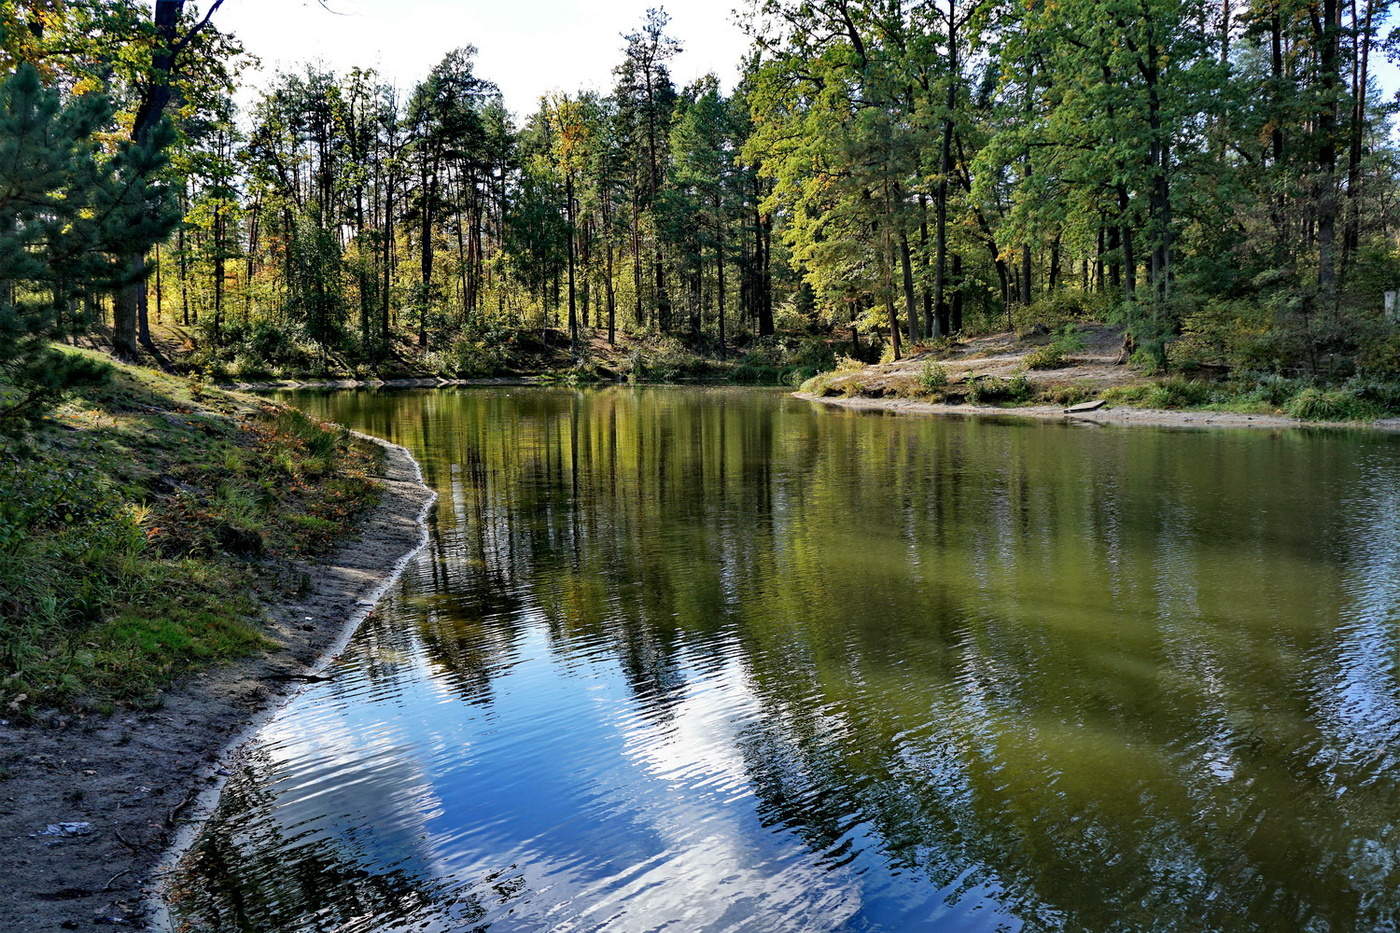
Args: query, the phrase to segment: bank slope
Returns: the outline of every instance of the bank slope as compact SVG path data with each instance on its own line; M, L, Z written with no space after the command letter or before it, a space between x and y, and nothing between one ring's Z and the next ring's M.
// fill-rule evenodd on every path
M140 921L153 872L199 794L218 778L212 767L233 737L296 685L361 616L421 542L430 493L408 451L313 422L282 406L139 369L121 366L110 385L70 401L36 435L6 451L1 482L0 634L4 637L4 712L0 714L0 838L7 847L7 895L0 899L0 929L15 931L81 929Z

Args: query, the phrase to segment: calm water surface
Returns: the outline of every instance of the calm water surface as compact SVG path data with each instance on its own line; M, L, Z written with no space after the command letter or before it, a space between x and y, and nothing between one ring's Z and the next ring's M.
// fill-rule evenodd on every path
M226 931L1259 929L1332 930L1395 928L1400 916L1400 438L1359 434L1170 431L927 419L829 411L767 391L614 388L601 390L491 389L293 394L299 406L411 447L440 495L428 548L337 664L262 731L176 884L175 916L193 929Z

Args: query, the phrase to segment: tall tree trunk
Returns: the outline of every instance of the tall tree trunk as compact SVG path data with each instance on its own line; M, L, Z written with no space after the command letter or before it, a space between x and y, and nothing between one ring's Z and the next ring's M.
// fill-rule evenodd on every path
M908 320L909 340L911 347L921 339L918 310L916 305L910 249L907 235L901 227L898 238L898 242L901 265L903 289Z
M419 326L417 344L420 349L426 350L428 345L427 324L428 312L433 300L433 281L434 249L433 244L434 194L433 185L430 181L426 162L424 162L420 174L421 193L420 216L421 223L420 238L420 273Z
M160 244L156 243L154 247L155 254L154 259L155 281L156 311L156 320L158 324L163 323L163 286Z
M566 205L566 213L568 304L568 326L571 345L576 347L579 341L579 330L577 312L576 279L576 223L574 203L574 186L572 173L567 173L565 183Z
M1352 19L1354 32L1352 107L1348 156L1347 185L1347 215L1341 265L1344 279L1350 258L1359 247L1361 168L1363 135L1367 119L1366 98L1369 79L1369 55L1372 38L1373 0L1366 0L1364 22L1358 23L1356 0L1352 0Z
M1319 77L1321 104L1316 115L1318 146L1316 156L1318 171L1316 205L1317 217L1318 271L1317 275L1319 290L1327 297L1333 293L1335 284L1334 247L1337 206L1335 186L1336 154L1337 90L1341 83L1338 61L1340 22L1340 0L1321 0L1322 22L1314 22L1319 46Z
M385 180L385 201L382 234L383 243L382 288L382 296L379 345L377 349L377 358L381 360L392 348L391 327L391 301L394 249L394 179L392 173L388 173Z
M223 0L212 3L201 22L182 38L177 35L185 0L156 0L153 15L157 44L151 60L150 77L145 87L133 121L131 138L137 145L147 144L153 131L162 119L172 97L171 78L179 53L207 23ZM144 254L126 257L129 283L119 290L114 300L114 351L119 358L134 359L138 354L138 327L140 344L154 355L158 355L142 316L146 304L147 268Z
M774 323L772 315L771 295L768 278L769 259L767 255L767 239L765 235L766 222L762 216L759 208L760 194L757 177L755 175L755 197L753 214L755 229L755 245L752 298L757 318L757 327L759 336L768 336L774 334Z
M887 229L883 229L880 248L880 267L882 287L882 297L885 305L891 337L893 359L898 360L902 358L900 328L894 295L895 289L892 258L893 246Z
M606 256L607 280L605 284L605 292L607 311L608 342L610 346L616 346L615 313L615 294L613 277L614 254L612 241L610 237L605 241Z
M920 293L924 326L924 331L934 337L943 336L948 330L941 321L935 319L933 294L929 289L930 273L930 254L927 215L927 196L921 191L918 196L919 210L920 260Z
M225 226L224 207L222 203L217 203L214 210L213 227L213 281L214 303L213 339L216 346L222 345L223 305L225 265Z
M960 80L957 27L956 2L950 0L947 16L949 82L945 104L946 108L940 145L939 176L935 199L936 210L934 300L939 320L936 336L945 336L951 324L945 306L944 290L947 259L947 225L948 179L952 171L952 147L954 127L954 117Z
M962 268L962 257L960 253L953 253L951 259L951 269L954 288L951 301L949 326L948 333L953 334L961 333L963 329L963 294L961 286Z
M640 210L639 193L634 182L632 202L631 247L634 293L634 320L638 328L644 328L646 324L642 293L642 282L640 218Z
M716 248L715 253L717 284L717 307L718 355L722 360L725 356L726 332L725 334L726 315L725 252L726 254L725 230L721 210L722 206L720 194L716 193L714 199L716 221Z

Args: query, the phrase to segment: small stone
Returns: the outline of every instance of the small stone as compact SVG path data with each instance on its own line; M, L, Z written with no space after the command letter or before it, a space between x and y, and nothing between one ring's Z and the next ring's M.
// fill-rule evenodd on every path
M43 831L31 834L31 837L71 837L87 835L92 832L92 823L84 821L49 823Z

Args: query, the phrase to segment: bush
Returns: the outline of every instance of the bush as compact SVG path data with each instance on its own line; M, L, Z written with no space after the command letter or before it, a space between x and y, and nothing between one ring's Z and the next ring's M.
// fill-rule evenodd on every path
M1358 358L1358 368L1362 374L1375 379L1391 382L1400 382L1400 334L1390 333L1371 338L1364 343Z
M737 361L728 376L737 383L799 386L822 372L830 370L836 365L835 353L829 340L822 337L765 337L755 341Z
M1017 306L1013 312L1013 319L1017 332L1038 325L1053 329L1078 322L1104 320L1109 316L1114 300L1113 296L1103 293L1081 291L1077 289L1064 289L1038 299L1027 305Z
M1104 398L1111 402L1149 408L1176 409L1199 407L1215 401L1218 393L1213 384L1177 377L1173 377L1155 382L1138 385L1112 388L1104 393Z
M1400 411L1400 384L1368 380L1362 377L1354 377L1339 387L1329 389L1316 386L1308 386L1297 392L1287 404L1285 410L1291 417L1311 421L1369 421Z
M1391 414L1400 412L1400 381L1384 381L1368 379L1358 375L1349 380L1342 388L1359 401L1374 406L1380 414Z
M924 363L919 372L919 385L925 391L931 393L939 392L946 388L949 382L949 377L946 369L941 365L931 361Z
M1028 369L1041 370L1058 368L1069 364L1067 358L1069 354L1083 349L1085 343L1082 335L1075 324L1065 324L1058 332L1051 342L1028 354L1025 358L1025 364Z
M1242 401L1264 404L1275 408L1282 407L1299 392L1301 385L1298 381L1273 373L1265 373L1245 378L1246 384L1240 390L1237 398Z
M1024 361L1026 368L1033 370L1044 370L1060 368L1067 364L1063 351L1052 343L1041 347L1026 355Z
M1017 376L1010 379L1005 379L994 377L983 377L972 380L969 384L967 396L969 401L980 404L1020 403L1031 399L1036 392L1025 376Z
M1360 399L1344 389L1326 390L1315 387L1308 387L1299 392L1285 407L1289 415L1300 420L1317 421L1371 420L1378 416L1378 410L1375 405Z
M1090 400L1095 396L1095 391L1090 387L1078 384L1071 383L1043 386L1039 389L1038 398L1045 403L1058 406L1069 406Z

